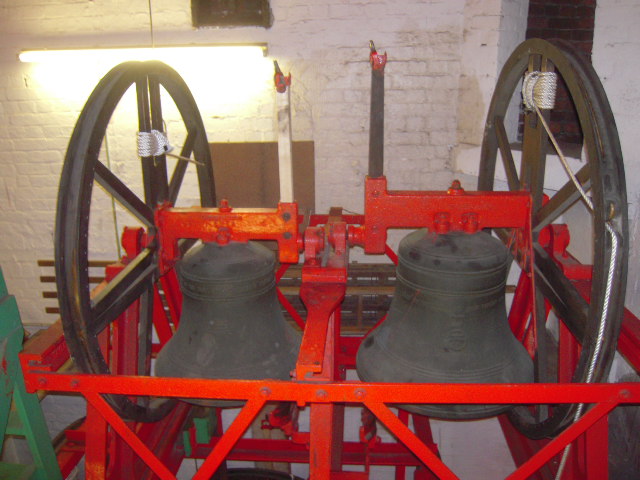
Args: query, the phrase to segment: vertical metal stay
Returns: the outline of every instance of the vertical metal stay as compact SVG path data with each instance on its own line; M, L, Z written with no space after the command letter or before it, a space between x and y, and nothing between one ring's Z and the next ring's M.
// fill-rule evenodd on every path
M279 169L280 195L280 202L289 203L294 201L293 182L292 149L291 151L291 114L290 95L291 75L285 76L280 69L277 61L274 61L275 72L274 77L274 81L276 89L276 101L278 128L278 147Z
M384 70L387 59L387 53L381 55L377 53L373 41L370 41L371 86L371 102L370 121L369 144L369 164L368 173L369 177L376 178L383 176L384 156Z

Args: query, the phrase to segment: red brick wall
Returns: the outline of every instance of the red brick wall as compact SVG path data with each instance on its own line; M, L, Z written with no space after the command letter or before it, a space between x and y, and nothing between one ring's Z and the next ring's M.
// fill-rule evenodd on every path
M563 39L574 45L590 59L592 50L596 0L530 0L526 38ZM551 127L558 140L564 143L582 143L580 132L574 107L567 95L565 86L559 81L555 108L551 113Z

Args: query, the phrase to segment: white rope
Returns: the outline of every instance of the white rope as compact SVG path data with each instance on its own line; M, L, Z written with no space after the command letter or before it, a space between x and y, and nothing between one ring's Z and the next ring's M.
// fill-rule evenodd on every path
M137 137L138 155L141 157L147 157L164 155L173 150L173 148L170 144L168 139L164 132L152 129L150 132L137 132Z
M522 89L523 101L528 110L534 110L534 107L545 110L553 109L555 105L556 90L557 84L557 74L554 72L543 72L535 71L526 73L523 83Z
M589 209L593 212L594 208L591 198L587 194L571 169L555 137L549 127L540 110L553 108L555 104L555 98L557 82L557 74L553 72L529 72L525 75L522 91L524 104L530 110L535 110L557 153L566 172ZM585 383L592 383L597 363L600 356L604 339L610 302L619 243L619 238L613 227L612 221L608 218L604 225L610 237L612 246L608 269L602 312L598 328L595 347L588 368ZM568 444L565 448L554 480L561 480L572 445ZM580 402L577 407L573 420L574 424L582 415L585 404Z
M613 274L615 270L617 253L619 242L619 238L611 226L611 221L606 221L605 226L611 238L612 244L610 264L608 271L602 315L598 330L595 349L587 373L586 383L592 383L598 356L599 358L604 337L606 324L606 319L608 312L613 281ZM565 448L554 480L560 480L562 476L571 448L571 444L568 444ZM579 403L573 419L574 424L581 417L584 407L584 403Z

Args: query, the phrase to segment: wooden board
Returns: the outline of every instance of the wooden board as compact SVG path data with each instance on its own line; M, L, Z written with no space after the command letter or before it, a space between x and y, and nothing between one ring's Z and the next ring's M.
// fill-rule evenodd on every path
M249 142L245 143L210 143L214 171L216 192L218 199L227 198L232 207L252 207L275 208L279 200L278 147L277 142ZM300 213L315 213L314 141L293 141L292 151L294 186L294 198L298 202Z

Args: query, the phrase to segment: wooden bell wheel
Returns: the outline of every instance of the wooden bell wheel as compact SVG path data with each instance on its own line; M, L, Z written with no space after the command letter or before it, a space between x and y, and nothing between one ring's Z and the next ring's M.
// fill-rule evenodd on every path
M606 380L615 351L623 313L628 250L627 202L622 154L613 115L601 83L589 62L564 42L533 39L521 44L507 61L500 75L489 109L482 146L478 190L501 189L496 179L498 157L505 172L507 190L530 190L533 201L534 293L530 295L531 310L537 313L533 356L537 382L546 383L564 381L550 359L565 354L559 350L557 336L550 333L553 321L547 314L549 307L582 345L569 381L576 382L597 382ZM585 200L556 157L548 156L556 153L540 118L549 118L549 110L524 110L522 140L513 142L508 139L505 123L510 105L521 102L519 85L527 72L555 72L565 85L576 111L583 139L582 160L575 163L575 177L590 200ZM572 404L515 407L510 413L511 420L520 431L532 438L553 436L571 423L584 407ZM579 283L558 261L558 255L548 243L554 224L561 224L581 209L583 218L576 226L569 224L571 238L586 245L587 259L583 264L591 265L590 289L580 290ZM523 251L514 251L514 256L522 268L522 275L529 275ZM496 234L514 250L509 231L501 230ZM529 318L520 318L521 326L534 321ZM521 152L519 169L517 151Z
M105 331L107 338L114 322L134 303L137 319L132 344L137 356L133 374L148 375L150 371L152 321L154 314L154 297L160 277L156 256L154 209L165 201L175 205L181 196L190 193L204 206L215 206L214 182L208 143L202 120L195 102L185 83L175 71L160 62L127 62L115 67L99 82L82 110L70 140L62 172L58 198L55 237L56 276L61 315L67 344L77 366L85 373L108 374L112 372L113 356L102 351L99 338ZM108 221L111 205L117 204L127 224L133 223L145 231L147 240L140 250L97 296L92 298L89 286L89 260L105 238L95 240L92 228ZM123 396L110 395L106 398L118 413L128 419L139 421L154 421L166 415L172 406L172 401L159 399L134 401ZM180 159L168 161L164 153L136 150L136 132L167 132L180 132L175 143L181 142ZM107 128L115 122L123 108L132 118L132 130L126 140L133 144L127 153L112 146L112 153L122 153L122 158L105 162ZM187 192L186 179L195 177L193 192ZM126 143L124 138L116 137L114 144ZM171 162L175 163L170 177L167 171ZM172 118L164 116L169 111Z

